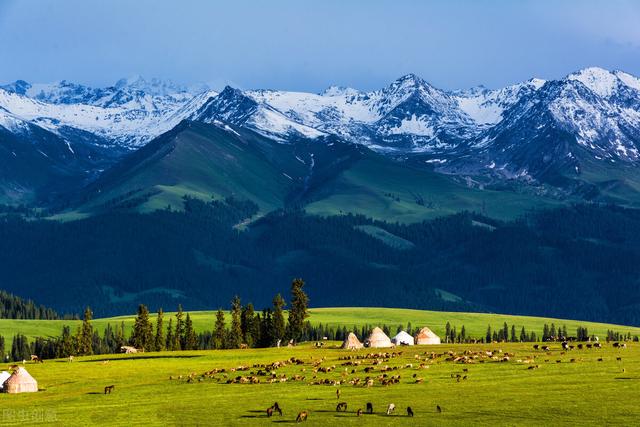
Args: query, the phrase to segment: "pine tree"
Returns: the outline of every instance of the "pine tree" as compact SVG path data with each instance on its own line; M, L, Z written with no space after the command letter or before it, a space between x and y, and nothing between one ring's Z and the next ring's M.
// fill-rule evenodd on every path
M503 341L507 342L509 339L509 330L508 326L506 322L504 322L502 332L502 341Z
M556 328L554 323L552 323L549 331L550 337L551 338L554 340L556 339L557 333Z
M542 340L543 341L548 341L550 335L549 326L545 323L543 327Z
M253 304L249 303L242 309L241 318L241 326L243 341L245 343L250 347L254 347L254 322L255 320Z
M176 314L176 325L175 329L173 349L178 351L184 349L184 325L182 305L178 305L178 310Z
M272 345L283 339L286 333L286 329L283 310L285 305L285 301L279 293L273 300L272 327L272 335L273 341Z
M134 347L148 351L154 351L154 340L152 328L152 325L149 318L149 312L147 308L144 304L139 304L138 313L135 321L131 338L131 342Z
M516 331L515 325L512 325L511 330L511 337L510 341L513 342L517 342Z
M272 313L271 309L264 309L262 315L260 326L260 347L270 347L274 345L275 341L275 337L274 333Z
M228 348L239 348L242 343L241 311L242 310L240 298L236 295L232 301L232 307L231 314L232 318L231 323L231 327L229 332L228 343Z
M0 363L4 363L6 361L5 346L5 340L4 336L0 335Z
M91 308L87 307L84 312L83 322L78 332L77 353L79 355L93 355L93 328L91 323L92 317L92 313Z
M214 338L213 336L214 344L215 349L221 349L225 348L226 344L226 335L225 316L223 310L219 309L216 314L216 319L214 331Z
M446 325L445 326L445 342L448 344L451 331L451 327L450 322L447 321Z
M489 325L487 329L486 335L485 337L485 341L486 343L490 343L492 340L492 335L491 326Z
M155 346L156 351L164 351L166 348L166 342L164 334L164 329L163 322L164 314L162 308L160 308L157 313L156 327Z
M460 336L460 341L462 342L466 342L466 329L464 325L463 324L461 329Z
M125 345L126 343L126 336L125 338L126 332L125 334L126 329L124 321L122 321L119 328L116 328L115 338L116 342L116 348L119 352L121 348L121 347Z
M288 320L289 326L289 335L294 341L298 341L304 333L305 324L305 320L308 316L308 305L309 299L303 289L305 282L301 279L294 279L291 286L291 293L292 297Z
M527 335L525 329L525 327L523 326L520 333L520 342L526 342L527 340Z
M65 358L75 354L75 350L73 340L71 333L70 327L65 325L62 330L62 334L59 340L58 350L56 356L59 358Z
M11 357L14 362L29 360L31 352L30 351L28 342L27 337L21 334L16 334L13 338L11 353Z
M184 350L192 350L197 349L198 341L197 336L193 327L193 324L191 319L189 313L187 313L185 323L185 345Z
M172 323L172 318L169 318L169 320L167 328L166 345L166 349L170 351L175 351L176 339L175 341L174 331Z

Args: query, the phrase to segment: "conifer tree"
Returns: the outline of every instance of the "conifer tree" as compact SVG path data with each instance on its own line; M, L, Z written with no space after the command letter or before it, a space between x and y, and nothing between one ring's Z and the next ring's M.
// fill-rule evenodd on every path
M185 343L184 350L192 350L197 349L198 342L196 333L195 333L191 319L189 313L187 313L185 323Z
M450 322L447 321L446 325L445 326L445 342L448 344L451 331L451 327Z
M300 278L292 280L291 291L291 295L292 297L288 320L289 328L289 335L294 341L298 341L304 333L305 325L305 320L308 316L308 305L309 299L303 289L305 282Z
M225 348L226 344L226 335L225 316L223 310L219 309L216 314L216 320L214 330L214 334L213 338L214 342L214 348L221 349Z
M272 327L272 335L273 341L272 345L283 339L286 333L286 329L283 310L285 305L285 301L279 293L273 300Z
M170 351L174 351L176 350L175 346L176 342L174 334L174 329L172 323L172 318L169 318L169 320L167 328L166 345L166 349Z
M78 332L77 345L77 355L93 355L93 328L91 323L92 317L92 310L88 307L84 310L83 322Z
M254 345L255 328L254 324L255 320L255 316L253 304L249 303L242 309L241 318L241 325L243 340L249 347L253 347Z
M229 331L228 344L228 348L239 348L242 343L241 311L242 310L240 298L236 295L232 301L231 317L232 315L231 326Z
M60 342L56 356L60 358L65 358L75 354L75 350L73 340L71 333L70 326L63 326L62 335L59 340Z
M154 340L151 321L150 323L148 308L144 304L140 304L138 308L138 313L135 321L131 338L131 342L134 347L148 351L154 351Z
M515 325L512 325L511 330L511 334L510 341L513 342L517 342L516 334L516 330Z
M526 342L527 340L527 335L525 329L525 327L523 326L520 333L520 342Z
M0 363L4 363L6 361L5 354L5 340L4 336L0 335Z
M184 327L183 310L181 304L178 306L178 310L176 314L176 324L174 338L174 346L173 344L174 350L180 351L184 348Z
M157 313L156 327L155 346L156 351L164 351L166 348L166 342L164 334L164 330L163 321L164 315L163 310L164 309L160 308Z
M491 327L489 324L487 330L485 337L485 341L486 343L490 343L492 340L492 334Z

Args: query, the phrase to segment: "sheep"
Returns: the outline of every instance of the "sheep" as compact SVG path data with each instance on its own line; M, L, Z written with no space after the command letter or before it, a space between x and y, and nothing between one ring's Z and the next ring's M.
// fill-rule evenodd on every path
M388 406L386 413L386 415L391 415L395 410L395 404L391 403Z
M336 408L336 412L346 412L347 408L347 402L341 402L337 404Z

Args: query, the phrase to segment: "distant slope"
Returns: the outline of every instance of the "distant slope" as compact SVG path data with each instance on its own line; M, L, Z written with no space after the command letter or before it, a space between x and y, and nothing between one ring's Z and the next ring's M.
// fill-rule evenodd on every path
M459 330L464 325L468 335L474 337L483 337L489 325L495 330L502 327L505 322L510 326L515 325L519 335L521 327L525 327L527 331L534 331L540 337L545 324L555 323L556 327L566 326L570 334L574 336L577 326L587 327L589 333L605 338L607 329L626 334L640 335L640 328L628 326L563 319L486 313L449 312L376 307L337 307L335 308L311 308L309 320L314 325L321 324L332 327L345 327L351 330L353 326L362 327L368 325L387 325L395 329L398 325L406 328L408 322L414 327L427 326L440 336L444 335L447 321ZM69 325L74 328L80 325L81 321L58 320L54 321L30 320L16 320L0 319L0 335L8 337L16 333L21 333L31 338L39 336L50 337L59 336L63 325ZM195 311L189 313L197 332L212 330L215 318L215 311ZM108 318L100 318L93 321L94 328L102 333L107 324L114 326L123 322L130 332L136 316L119 316ZM165 323L176 313L165 313Z
M324 215L352 212L364 214L379 219L407 222L413 222L466 210L482 212L497 218L513 218L531 208L558 205L557 201L509 191L494 191L471 188L446 176L377 154L363 146L346 142L333 136L310 139L298 137L285 144L248 130L217 122L210 124L186 121L164 134L105 172L99 179L88 186L76 200L77 211L87 213L126 208L144 212L169 206L174 209L181 209L183 195L203 198L232 196L257 202L262 214L281 208L305 206L309 212Z

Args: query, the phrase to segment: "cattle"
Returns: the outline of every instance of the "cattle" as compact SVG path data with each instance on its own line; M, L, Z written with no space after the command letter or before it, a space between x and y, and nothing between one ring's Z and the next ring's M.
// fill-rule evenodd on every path
M569 350L569 347L568 342L565 341L561 344L564 351Z
M113 392L115 388L115 385L109 385L104 388L104 394L111 394L112 390Z
M539 348L539 346L540 345L537 344L533 345L533 349L536 350L540 349Z
M273 411L277 412L281 417L282 415L282 411L278 403L279 402L274 402L274 405L272 407Z
M395 404L391 403L390 403L387 408L386 414L389 415L391 415L395 410Z
M336 412L346 412L347 408L347 403L345 402L340 402L336 407Z
M414 413L411 407L407 407L407 415L411 417L415 416L414 415Z
M372 403L368 402L366 405L366 412L369 414L373 414L373 407Z
M298 423L304 421L306 421L308 416L308 412L307 411L303 411L299 413L296 419L297 424Z

